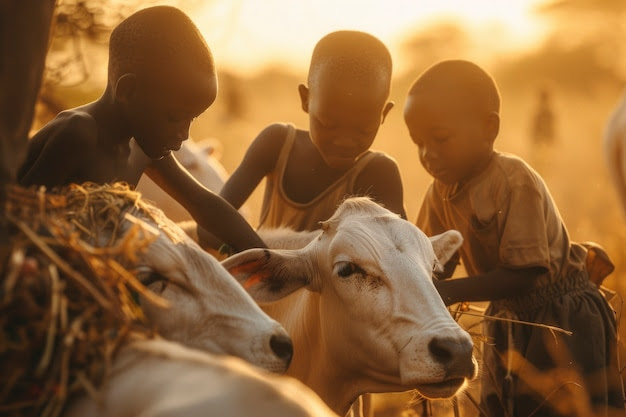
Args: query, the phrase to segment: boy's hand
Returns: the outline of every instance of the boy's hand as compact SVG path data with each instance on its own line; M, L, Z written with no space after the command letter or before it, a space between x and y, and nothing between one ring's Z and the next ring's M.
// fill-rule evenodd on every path
M438 280L444 280L452 277L457 266L460 262L460 256L458 250L443 267L443 269L438 271L438 270L433 271L433 276Z
M448 283L440 281L436 278L433 278L433 282L440 296L444 302L445 305L448 306L454 303L452 299L448 294L446 290L447 285L446 284Z

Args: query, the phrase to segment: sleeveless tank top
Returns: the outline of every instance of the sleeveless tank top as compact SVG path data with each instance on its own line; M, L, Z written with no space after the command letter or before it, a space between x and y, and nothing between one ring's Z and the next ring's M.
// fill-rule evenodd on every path
M305 203L295 202L286 195L283 187L285 170L290 152L296 137L296 127L290 124L288 128L286 138L273 171L267 177L265 193L261 213L259 228L289 227L297 231L310 230L315 230L320 228L319 222L329 219L343 200L348 197L355 195L354 182L363 169L370 161L381 153L371 151L361 156L349 170L318 195L309 202Z

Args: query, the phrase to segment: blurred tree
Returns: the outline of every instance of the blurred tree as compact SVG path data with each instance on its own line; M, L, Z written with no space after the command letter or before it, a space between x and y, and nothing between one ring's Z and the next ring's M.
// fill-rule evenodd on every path
M466 30L455 22L449 21L442 21L432 25L421 29L410 38L404 46L405 54L409 57L407 60L411 68L418 71L410 71L413 77L418 73L424 70L435 62L452 57L458 57L466 52L469 46L469 36Z
M47 113L55 115L65 107L57 92L58 87L65 87L76 86L89 80L90 72L85 53L86 48L98 47L102 48L106 47L110 33L117 24L139 7L140 0L123 1L119 0L58 0L54 18L54 27L51 37L50 47L46 62L46 70L39 98Z
M527 81L548 80L556 85L571 89L581 89L589 91L598 83L622 83L626 76L626 0L551 0L540 5L536 10L537 15L548 20L551 26L550 33L539 48L512 61L502 62L497 71L499 80L520 86L520 80Z

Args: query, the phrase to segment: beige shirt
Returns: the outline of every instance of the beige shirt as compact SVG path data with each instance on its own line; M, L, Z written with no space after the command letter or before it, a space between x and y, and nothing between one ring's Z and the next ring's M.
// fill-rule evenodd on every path
M369 162L379 153L370 151L359 158L355 164L348 171L312 200L306 203L299 203L292 200L286 195L283 185L283 178L289 155L295 139L296 129L290 124L286 139L274 169L267 177L266 189L262 207L259 228L266 227L277 227L286 226L298 231L309 230L315 230L320 228L319 222L329 219L343 200L348 197L355 195L355 180Z
M485 170L464 184L447 185L435 180L428 189L416 223L427 235L434 235L449 229L457 229L465 237L460 253L468 275L475 275L485 273L498 267L521 268L538 266L546 268L550 272L536 282L538 286L561 279L584 268L586 252L582 246L570 242L568 233L548 189L541 177L521 159L512 155L496 152Z

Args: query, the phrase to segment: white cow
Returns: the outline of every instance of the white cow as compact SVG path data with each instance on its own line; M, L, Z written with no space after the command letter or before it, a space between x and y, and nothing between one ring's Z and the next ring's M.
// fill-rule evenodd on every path
M622 212L626 217L626 92L614 110L607 124L604 134L604 143L605 159L611 178L616 189Z
M180 150L173 153L176 158L198 181L209 189L218 194L228 177L228 174L215 155L215 141L206 140L195 142L191 140L186 140ZM147 176L143 175L137 185L137 190L142 193L144 198L151 201L165 213L167 217L176 222L191 220L191 216L184 207L166 193Z
M280 247L289 249L251 249L232 256L222 262L269 314L283 324L294 341L294 357L288 373L312 388L338 414L345 415L353 401L362 393L417 390L426 397L441 398L452 396L476 374L476 364L472 354L473 346L470 336L451 317L434 286L431 278L433 270L440 267L461 246L462 238L458 232L450 231L430 239L415 226L366 198L347 199L329 220L323 223L322 231L301 233L286 230L260 234L270 247Z
M64 417L137 417L248 417L252 416L291 417L337 417L318 396L300 382L292 378L265 373L234 357L220 357L184 347L178 344L160 339L136 341L123 348L114 361L111 374L95 399L85 395L73 400L67 408Z
M147 203L135 205L129 203L119 214L125 217L118 228L118 242L109 242L107 235L100 236L107 245L115 246L126 238L129 230L138 225L143 228L144 232L155 237L146 250L137 253L135 263L126 267L141 271L141 279L151 289L171 304L168 310L142 299L142 306L146 315L162 336L192 347L214 353L235 355L270 371L283 372L287 369L292 353L291 341L282 326L266 315L216 259L205 252L174 223L163 215L162 211Z

